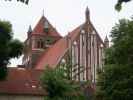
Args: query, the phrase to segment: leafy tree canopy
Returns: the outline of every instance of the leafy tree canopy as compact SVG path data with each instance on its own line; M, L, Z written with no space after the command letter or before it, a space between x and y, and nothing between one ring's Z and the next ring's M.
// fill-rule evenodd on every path
M67 80L66 75L65 77L64 70L62 69L57 69L59 68L55 69L47 68L44 72L44 73L41 78L41 83L43 88L48 92L48 96L44 98L46 99L44 100L66 100L66 98L70 100L84 100L84 97L81 91L80 92L80 88L78 84L73 84L73 82L69 80Z
M99 77L97 87L97 97L101 99L99 100L133 100L133 85L132 87L133 81L133 37L133 19L129 20L123 19L119 21L119 23L114 26L111 33L112 41L113 45L107 50L106 57L106 64L104 70L104 72L99 75Z
M116 6L115 4L115 9L118 11L120 11L122 7L123 2L124 3L126 3L133 0L118 0Z
M17 0L17 2L21 2L25 4L28 4L29 2L29 0ZM7 1L13 1L11 0L4 0Z
M23 45L19 40L13 39L12 25L7 21L1 21L0 19L0 80L4 79L7 73L7 64L9 64L9 60L12 58L19 57L22 53Z

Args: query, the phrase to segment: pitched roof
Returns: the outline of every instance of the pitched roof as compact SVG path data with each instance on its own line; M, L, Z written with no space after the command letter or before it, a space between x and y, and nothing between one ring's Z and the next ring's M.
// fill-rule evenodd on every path
M45 66L49 65L50 67L55 68L58 64L60 61L60 60L65 54L68 50L67 42L68 44L67 40L67 36L57 41L52 47L47 50L48 51L44 53L37 63L35 67L37 69L42 70L40 69L45 69ZM71 41L73 41L76 37L80 31L81 26L80 26L78 27L67 35L71 38Z
M44 53L37 63L35 67L37 69L42 70L40 69L45 69L45 66L49 65L49 66L53 68L56 67L57 63L58 64L60 57L62 57L65 53L67 49L66 39L63 38L61 39L54 44L53 46L48 49L46 53L44 51Z
M33 30L34 31L30 34L35 35L46 35L58 37L62 37L61 36L57 31L50 23L44 16L42 16L37 24ZM44 23L47 22L49 26L49 32L48 33L44 32Z
M86 24L84 23L82 24L75 29L71 32L65 37L57 41L52 47L47 50L47 52L44 51L44 55L43 53L42 55L35 66L35 68L41 70L41 69L45 69L45 66L49 65L50 67L55 68L58 64L63 56L64 56L68 49L67 42L68 44L67 38L68 36L71 40L72 43L77 37L79 35L82 28L84 29L86 26ZM99 42L103 43L103 42L99 35L92 24L90 22L91 27L96 31L97 39L98 37Z
M0 81L0 94L18 94L19 96L19 94L23 95L21 94L26 95L46 95L46 92L41 88L39 78L40 80L40 76L42 72L43 71L37 70L27 70L23 68L8 68L9 72L8 73L7 79L3 81Z

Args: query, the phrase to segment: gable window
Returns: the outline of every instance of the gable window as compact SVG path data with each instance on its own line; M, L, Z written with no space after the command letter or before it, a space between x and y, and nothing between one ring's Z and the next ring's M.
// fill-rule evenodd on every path
M42 41L41 39L37 41L37 48L44 48L44 44L43 39Z
M47 21L45 21L44 24L44 32L48 33L49 25Z
M54 43L54 39L51 37L46 37L45 39L45 43L48 47L49 46L53 43Z

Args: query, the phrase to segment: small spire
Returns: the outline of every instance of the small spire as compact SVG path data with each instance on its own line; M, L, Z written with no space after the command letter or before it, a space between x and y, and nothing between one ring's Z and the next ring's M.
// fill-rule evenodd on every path
M104 40L104 42L105 48L109 48L109 40L107 36L107 34Z
M109 42L109 40L107 36L107 34L104 40L104 42Z
M87 5L85 13L86 21L89 21L90 19L90 12L88 7Z
M32 33L32 29L30 24L29 27L27 34L28 33Z

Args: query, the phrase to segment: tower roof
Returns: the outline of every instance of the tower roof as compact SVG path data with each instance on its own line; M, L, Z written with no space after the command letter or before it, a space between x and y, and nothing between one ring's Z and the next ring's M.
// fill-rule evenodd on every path
M50 36L61 37L61 36L57 31L50 23L46 18L45 16L42 16L38 22L33 30L32 34L35 35L46 35ZM45 26L44 26L47 22L48 28L48 32L45 32L44 30Z
M88 6L86 8L86 13L89 14L90 12Z
M107 36L107 34L104 40L104 42L109 42L109 40Z
M32 33L32 29L30 24L27 34L28 33Z

